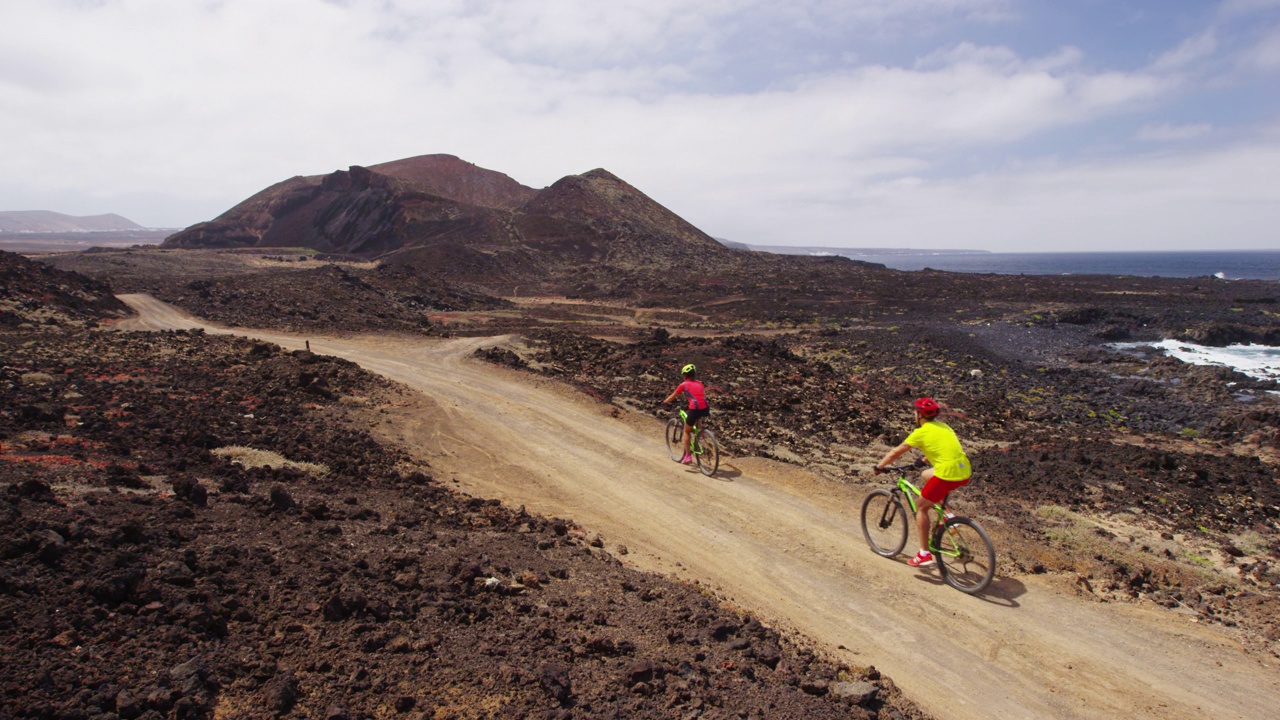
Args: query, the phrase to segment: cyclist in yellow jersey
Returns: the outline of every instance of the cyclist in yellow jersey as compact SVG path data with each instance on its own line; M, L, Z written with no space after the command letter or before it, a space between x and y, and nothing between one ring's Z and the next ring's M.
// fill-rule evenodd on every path
M887 453L873 470L878 474L913 447L921 450L930 466L921 472L922 496L927 502L918 503L917 511L920 551L907 563L913 567L929 566L935 562L929 548L929 538L931 527L930 504L941 505L950 492L969 483L971 476L971 465L955 433L951 427L937 419L942 406L931 398L923 397L913 403L917 427L900 445Z

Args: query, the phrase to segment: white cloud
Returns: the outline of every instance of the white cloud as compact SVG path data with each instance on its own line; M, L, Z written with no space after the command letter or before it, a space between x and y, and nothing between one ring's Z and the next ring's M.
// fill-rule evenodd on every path
M959 242L984 246L962 223L924 224L916 200L948 209L939 215L1004 217L1004 200L1019 193L992 190L1001 178L1033 188L1045 178L1094 183L1100 178L1072 168L1070 145L1039 150L1065 159L1053 173L1030 154L1015 173L1017 153L1049 136L1104 127L1113 118L1130 118L1194 88L1184 78L1223 49L1223 36L1206 31L1163 53L1148 68L1108 69L1075 45L1059 42L1028 55L1014 42L935 41L916 63L862 60L866 37L924 40L956 23L979 23L988 30L1015 21L1024 8L1014 0L769 1L587 0L350 0L341 3L316 0L106 0L94 3L0 1L0 198L34 208L76 213L119 212L147 225L186 224L210 218L261 188L288 177L436 152L451 153L535 187L603 166L715 235L774 245L800 227L808 244L831 244L856 227L873 227L908 244ZM1144 116L1140 141L1216 137L1219 126ZM910 235L893 232L890 211L905 213ZM747 82L739 62L753 60L767 68ZM1110 203L1110 196L1062 192L1059 197ZM1105 165L1117 174L1127 161L1117 156ZM958 177L954 164L978 169ZM1049 193L1024 202L1049 204Z
M1274 27L1268 32L1251 48L1244 53L1243 61L1246 66L1252 69L1264 72L1273 72L1280 71L1280 27Z
M1225 16L1235 16L1252 14L1276 8L1280 8L1280 0L1226 0L1222 5L1222 14Z
M942 181L906 177L873 184L860 196L866 201L853 212L839 204L815 205L790 217L770 216L764 228L716 234L734 240L762 243L761 237L784 237L793 244L856 247L979 248L1004 251L1047 250L1273 249L1280 244L1280 185L1273 182L1280 157L1279 143L1264 147L1245 146L1198 154L1152 156L1142 160L1061 166L1051 163ZM1216 210L1227 203L1231 213Z
M1177 47L1160 55L1152 65L1151 70L1157 72L1169 72L1182 70L1212 56L1218 48L1218 42L1214 32L1208 31L1187 39Z
M477 28L488 47L497 49L504 54L538 63L553 61L561 67L609 65L633 61L667 51L713 32L708 23L728 16L733 8L731 3L713 2L705 4L696 12L680 12L684 3L673 0L616 0L607 3L553 2L480 2L482 23Z
M967 41L956 46L939 50L920 58L915 64L916 70L927 71L934 71L958 65L969 66L981 66L996 70L1016 72L1023 64L1022 59L1009 48L1001 46L979 46Z
M1164 124L1143 126L1135 135L1136 139L1149 142L1168 142L1189 140L1207 135L1212 132L1212 125L1207 123L1198 123L1186 125L1176 125Z

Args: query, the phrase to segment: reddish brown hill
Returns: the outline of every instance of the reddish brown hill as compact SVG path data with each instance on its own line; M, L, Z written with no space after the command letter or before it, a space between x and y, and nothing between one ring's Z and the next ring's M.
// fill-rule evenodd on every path
M481 168L452 155L434 154L410 158L369 166L369 170L413 183L423 190L441 197L471 205L494 209L513 210L536 195L538 191L520 184L505 174Z
M168 238L163 247L309 247L325 252L375 258L413 244L423 227L429 232L441 224L486 225L483 218L496 211L444 198L424 191L419 185L357 166L319 178L296 177L265 189L210 222L198 224Z
M264 190L210 222L198 224L167 239L164 247L308 247L322 251L417 265L445 272L453 279L507 291L520 287L540 291L592 291L580 281L591 276L590 286L611 288L633 285L632 277L651 277L689 266L697 258L704 264L738 255L617 177L601 169L563 179L541 191L532 190L503 175L446 155L427 155L366 168L356 167L318 178L296 177Z
M213 220L195 224L165 239L161 247L188 248L217 248L257 246L273 222L275 217L297 203L297 199L310 194L319 184L319 179L296 176L265 189L246 199Z
M664 265L685 260L697 252L724 256L729 254L720 243L653 200L632 186L602 168L581 175L566 177L539 193L521 207L520 229L530 243L592 261L609 260L648 264L656 263Z

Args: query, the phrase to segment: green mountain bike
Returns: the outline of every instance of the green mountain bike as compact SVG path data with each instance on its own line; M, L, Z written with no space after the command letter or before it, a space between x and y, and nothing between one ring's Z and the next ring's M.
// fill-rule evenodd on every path
M976 594L987 588L994 576L996 560L994 546L980 524L970 518L955 516L946 509L945 502L942 506L936 505L937 525L930 540L930 549L944 581L961 592ZM884 557L894 557L903 550L914 522L920 490L904 476L911 466L890 466L885 469L901 474L894 488L873 490L864 500L861 511L861 523L864 536L873 551ZM904 509L903 498L910 510Z
M709 429L704 429L695 424L691 429L690 451L703 475L712 476L718 468L720 448L714 433ZM684 453L683 440L683 431L687 415L686 410L681 409L676 417L672 417L666 425L665 438L671 459L677 462L681 461Z

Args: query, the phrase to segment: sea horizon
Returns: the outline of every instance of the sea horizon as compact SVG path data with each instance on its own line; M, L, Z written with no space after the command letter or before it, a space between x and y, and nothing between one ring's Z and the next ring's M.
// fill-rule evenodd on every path
M1226 280L1280 280L1280 250L1250 250L1106 251L1043 251L1013 252L924 250L913 253L870 253L857 250L837 249L824 252L811 252L806 254L843 256L855 260L880 264L893 269L913 271L927 269L956 272L1019 275L1104 275L1177 278L1210 277Z

